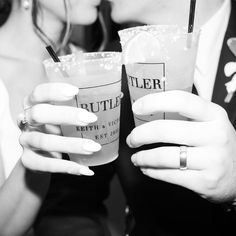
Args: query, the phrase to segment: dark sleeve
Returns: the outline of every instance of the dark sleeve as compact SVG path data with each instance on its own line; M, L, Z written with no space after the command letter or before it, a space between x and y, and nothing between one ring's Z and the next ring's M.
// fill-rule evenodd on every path
M107 227L107 212L103 202L109 194L109 185L114 173L114 164L111 163L106 165L91 168L95 173L95 175L91 177L83 176L76 176L64 174L52 174L51 185L48 193L42 206L34 226L36 236L75 236L80 235L87 236L111 236Z

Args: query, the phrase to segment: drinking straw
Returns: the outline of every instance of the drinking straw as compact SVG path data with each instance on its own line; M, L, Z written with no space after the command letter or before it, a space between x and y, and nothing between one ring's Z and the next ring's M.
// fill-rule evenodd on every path
M189 48L191 48L192 40L192 34L194 27L195 12L196 4L196 0L191 0L190 7L189 15L188 30L187 46Z
M196 0L191 0L190 7L189 21L188 28L188 33L192 33L193 31L194 26L195 12L196 4Z
M57 63L60 62L61 62L59 58L53 49L49 44L47 47L46 45L46 49L53 60L53 61ZM60 68L59 67L61 74L62 72L63 77L69 77L68 73Z
M103 39L101 44L98 49L99 53L100 51L104 51L104 50L108 42L108 34L106 25L105 21L101 8L101 6L99 6L97 7L98 15L98 19L100 23L102 32Z
M55 63L61 62L59 58L53 49L49 44L47 47L46 45L46 49L51 57ZM63 76L63 77L68 78L69 76L67 72L61 69L63 68L59 67L60 71ZM75 100L77 107L79 107L78 104L77 96L75 94Z

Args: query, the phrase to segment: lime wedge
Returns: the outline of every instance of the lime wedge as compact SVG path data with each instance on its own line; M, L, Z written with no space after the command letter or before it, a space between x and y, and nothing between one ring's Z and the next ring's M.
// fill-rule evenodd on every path
M146 62L153 62L159 58L160 56L160 52L161 48L159 40L152 35L152 34L145 31L142 31L134 36L127 42L123 48L122 56L123 62L123 64L127 64L136 63L141 62L139 63Z

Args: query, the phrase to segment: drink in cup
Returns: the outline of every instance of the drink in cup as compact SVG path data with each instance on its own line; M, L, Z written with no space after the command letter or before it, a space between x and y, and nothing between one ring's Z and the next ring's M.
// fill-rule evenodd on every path
M51 82L64 82L72 84L79 88L79 94L71 101L67 105L79 107L87 110L97 115L98 119L97 121L87 126L62 126L62 131L64 136L91 139L101 144L102 148L100 151L91 155L87 155L69 154L71 160L87 166L94 166L108 163L116 159L118 154L120 115L120 104L122 96L121 91L121 57L119 52L99 52L97 53L79 53L60 57L60 63L54 63L51 59L44 61L44 64L48 77Z
M151 25L147 26L134 27L119 31L123 54L123 62L125 65L131 99L132 104L139 98L151 93L163 92L171 90L181 90L191 92L192 90L199 36L199 31L195 31L189 34L186 29L180 28L176 26L160 25ZM134 118L136 127L146 122L158 119L187 119L179 114L169 113L160 113L144 116L135 115ZM189 40L191 41L189 45Z

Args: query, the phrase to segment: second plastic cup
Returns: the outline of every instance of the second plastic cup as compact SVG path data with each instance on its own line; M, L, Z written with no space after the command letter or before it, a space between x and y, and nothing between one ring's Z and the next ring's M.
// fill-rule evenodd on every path
M127 53L127 49L130 56L136 55L141 57L144 60L133 63L128 63L125 65L131 99L132 104L139 98L151 93L164 92L170 90L182 90L190 92L192 91L196 59L199 37L199 31L195 31L191 34L187 34L186 29L171 25L151 25L147 26L134 27L119 31L119 32L123 53ZM168 113L159 113L146 116L134 116L135 124L137 126L149 121L157 119L187 119L178 114ZM140 42L139 38L144 40L146 35L150 34L154 41L148 42ZM135 48L129 45L136 36L144 32L144 37L136 37ZM153 52L151 47L155 44L154 51ZM191 40L190 48L189 45L189 40ZM163 101L155 101L159 103Z

